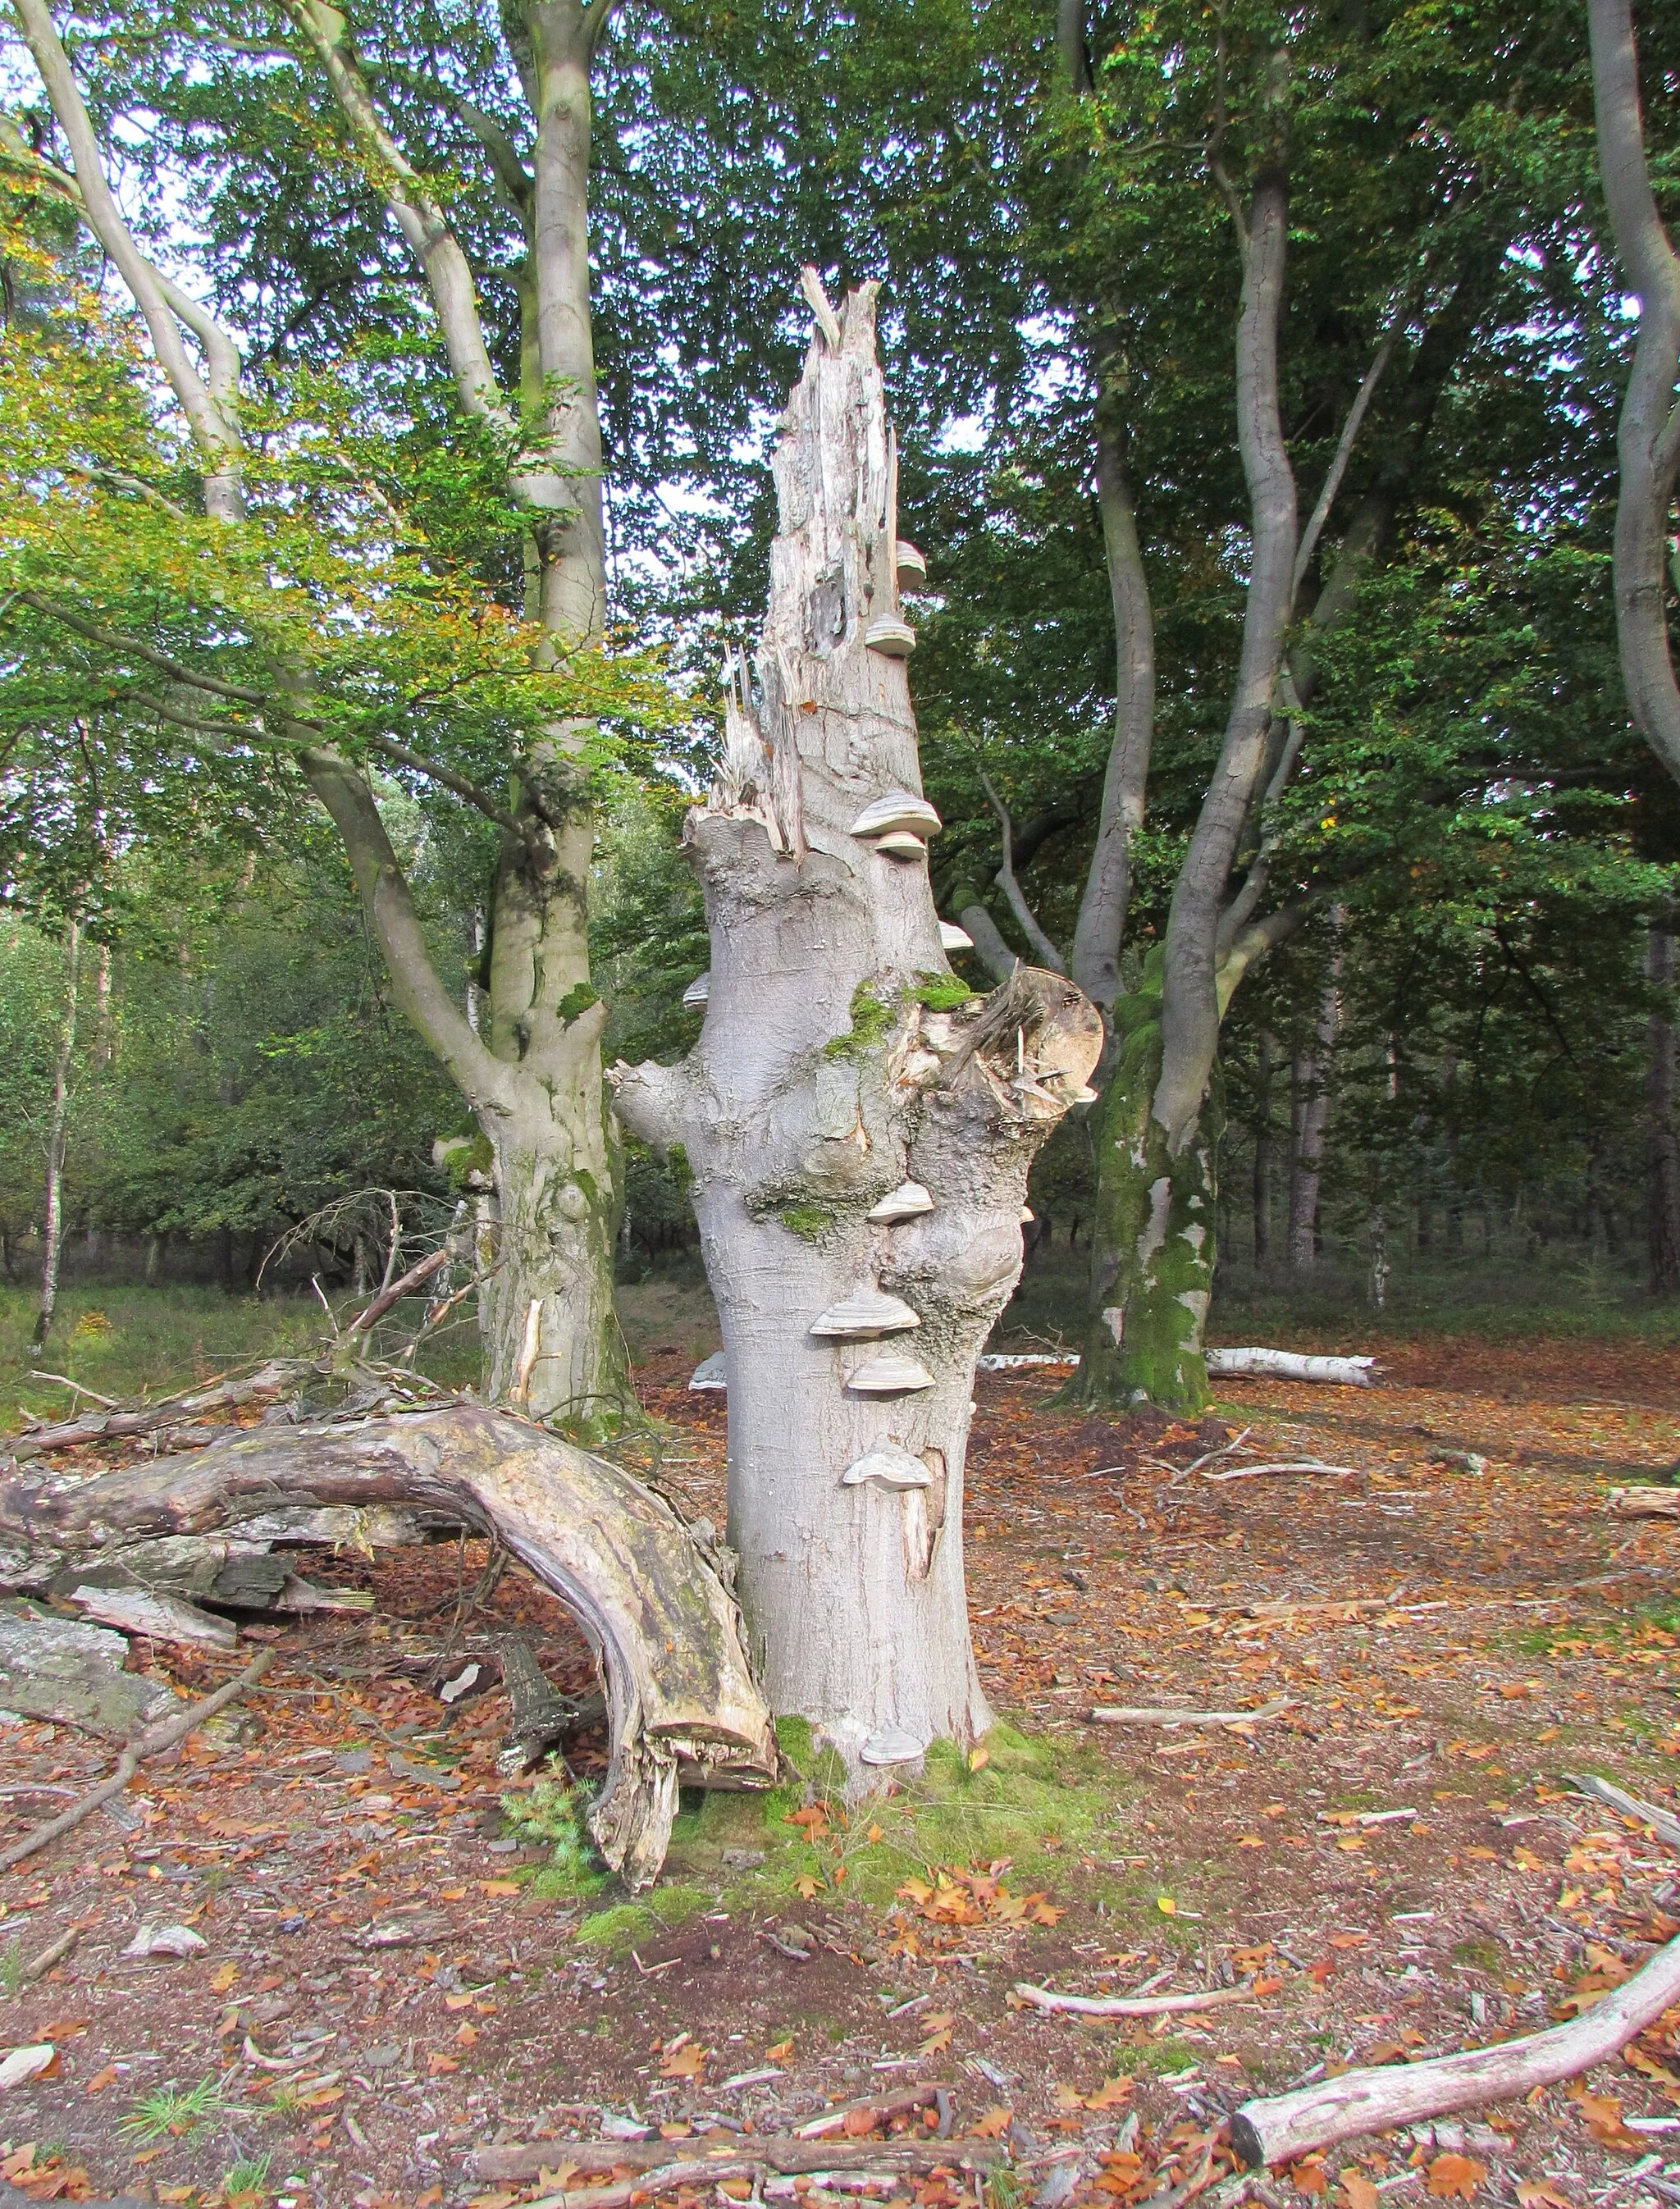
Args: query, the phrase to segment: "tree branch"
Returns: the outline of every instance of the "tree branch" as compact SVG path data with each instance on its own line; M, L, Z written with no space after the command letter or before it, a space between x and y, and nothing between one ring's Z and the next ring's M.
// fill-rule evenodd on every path
M1032 912L1015 878L1013 859L1013 829L1009 811L984 769L979 777L986 795L998 817L1001 827L1003 862L997 878L1016 920L1041 964L1058 973L1067 972L1063 958Z
M494 1056L482 1043L436 972L408 888L367 779L349 761L322 748L302 750L298 764L311 790L330 815L345 846L364 911L388 968L394 993L403 1011L444 1064L468 1102L476 1111L507 1111L519 1075L517 1068Z
M1388 365L1407 316L1412 293L1409 286L1397 301L1371 363L1351 406L1316 502L1302 533L1295 558L1292 585L1292 603L1298 593L1343 479L1360 426Z
M324 0L280 0L286 13L320 58L356 147L427 280L460 397L468 412L515 436L518 424L505 402L486 348L470 265L448 219L380 118L353 47L344 14Z
M44 0L15 0L15 12L51 104L69 144L83 217L117 268L147 323L156 357L208 462L205 483L207 508L223 520L238 520L244 513L237 466L241 444L236 422L229 410L238 383L238 352L211 316L157 272L140 251L109 188L93 129L66 53ZM179 331L184 321L205 345L208 383L188 358ZM231 386L227 376L228 360L233 362Z

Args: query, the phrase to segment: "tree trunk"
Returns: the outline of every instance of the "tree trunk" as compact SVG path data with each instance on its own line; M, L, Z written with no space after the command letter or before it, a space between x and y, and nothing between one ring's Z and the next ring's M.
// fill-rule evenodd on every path
M1252 1200L1254 1267L1259 1271L1268 1266L1271 1259L1271 1221L1275 1160L1275 1146L1273 1117L1273 1089L1276 1043L1271 1031L1262 1030L1258 1043L1256 1076L1256 1115L1255 1125Z
M43 1265L38 1312L31 1339L38 1349L45 1342L56 1310L63 1235L63 1184L78 1020L81 943L80 924L72 919L67 930L65 993L54 1065L54 1083L46 1161Z
M1340 948L1333 948L1329 968L1322 986L1313 1029L1300 1043L1292 1058L1292 1151L1287 1255L1292 1270L1310 1270L1316 1262L1319 1247L1318 1217L1323 1157L1329 1112L1331 1063L1340 1025Z
M1087 1333L1080 1366L1062 1394L1063 1402L1096 1406L1139 1399L1199 1410L1210 1396L1201 1343L1213 1279L1219 1096L1213 1083L1191 1138L1173 1152L1153 1110L1161 1059L1159 953L1152 954L1142 988L1117 1002L1112 1010L1119 1052L1105 1089L1095 1132L1097 1195L1093 1218L1091 1305L1097 1320Z
M684 843L706 888L713 961L704 1030L681 1066L614 1069L620 1116L644 1140L686 1150L704 1257L720 1318L728 1381L729 1526L752 1643L774 1708L812 1720L853 1770L910 1765L936 1737L968 1743L991 1723L968 1642L961 1543L962 1483L975 1358L1021 1270L1021 1212L1030 1159L1094 1067L1103 1041L1099 1015L1062 976L1022 968L985 1001L966 994L945 961L920 839L938 823L923 799L894 579L896 477L874 340L875 286L852 292L838 318L807 276L820 323L774 459L782 527L772 550L770 608L751 689L732 671L726 755L709 802L689 815Z
M1680 1141L1677 1140L1676 1113L1677 1047L1674 1011L1675 937L1667 929L1653 924L1647 931L1646 970L1653 994L1647 1021L1647 1062L1646 1088L1646 1136L1648 1285L1653 1294L1671 1294L1680 1289Z

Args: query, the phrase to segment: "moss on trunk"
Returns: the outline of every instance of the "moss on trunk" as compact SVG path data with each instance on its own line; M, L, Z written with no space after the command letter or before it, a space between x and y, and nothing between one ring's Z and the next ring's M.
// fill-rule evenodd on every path
M1152 1110L1161 1064L1160 958L1153 954L1139 987L1115 1004L1116 1060L1099 1111L1095 1136L1097 1179L1089 1316L1081 1365L1063 1393L1063 1400L1083 1405L1123 1405L1142 1398L1171 1409L1199 1410L1210 1396L1201 1344L1215 1262L1216 1168L1221 1090L1217 1070L1194 1135L1175 1157Z

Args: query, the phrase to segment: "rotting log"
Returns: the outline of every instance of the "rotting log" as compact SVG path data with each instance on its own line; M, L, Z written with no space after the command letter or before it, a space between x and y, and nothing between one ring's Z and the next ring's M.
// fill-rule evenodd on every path
M1659 1949L1639 1972L1568 2023L1525 2037L1418 2062L1357 2069L1282 2096L1249 2100L1231 2119L1231 2144L1254 2167L1286 2162L1345 2140L1516 2097L1585 2072L1612 2056L1680 1999L1680 1940Z
M745 1653L737 1607L717 1568L671 1507L620 1468L506 1412L461 1405L399 1417L254 1432L207 1448L190 1461L128 1469L81 1484L13 1482L0 1490L0 1585L24 1590L45 1586L70 1562L109 1561L129 1544L214 1532L285 1505L407 1506L443 1512L477 1533L494 1537L553 1592L578 1621L605 1676L610 1743L608 1779L590 1814L600 1853L633 1890L651 1884L663 1863L680 1784L756 1787L774 1779L778 1760L770 1714Z
M1298 1353L1264 1347L1250 1346L1207 1350L1204 1356L1209 1377L1270 1377L1298 1381L1368 1387L1375 1385L1372 1369L1376 1361L1371 1355L1340 1356Z

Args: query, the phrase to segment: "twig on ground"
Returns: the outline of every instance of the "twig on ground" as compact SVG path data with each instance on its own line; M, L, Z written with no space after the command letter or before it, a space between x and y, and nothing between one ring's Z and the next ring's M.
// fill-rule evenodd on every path
M1263 1463L1237 1467L1218 1473L1201 1472L1199 1477L1212 1483L1224 1483L1268 1475L1310 1473L1364 1478L1364 1475L1358 1468L1329 1464L1321 1460L1296 1460Z
M1613 2056L1680 1999L1680 1942L1678 1939L1662 1948L1632 1978L1603 1995L1574 2020L1520 2039L1410 2064L1357 2069L1280 2097L1254 2099L1242 2104L1231 2121L1231 2142L1244 2160L1255 2166L1280 2163L1364 2134L1427 2121L1497 2100L1510 2099L1587 2071Z
M1299 1698L1284 1696L1249 1711L1194 1711L1160 1706L1093 1706L1089 1714L1092 1722L1111 1724L1157 1725L1170 1728L1180 1725L1237 1727L1274 1718L1301 1702Z
M265 1648L237 1676L181 1712L142 1733L123 1748L117 1767L108 1778L53 1819L45 1822L0 1855L0 1872L13 1868L75 1827L105 1803L123 1791L133 1779L140 1763L168 1750L247 1690L272 1664L274 1652Z
M75 1924L33 1959L22 1965L17 1975L18 1986L31 1983L39 1978L69 1955L81 1940L82 1927Z
M1023 2002L1039 2009L1099 2017L1137 2017L1195 2012L1255 1999L1253 1980L1235 1987L1209 1989L1192 1994L1090 1997L1058 1994L1029 1983L1016 1983L1014 1992Z
M106 1397L76 1382L66 1376L35 1369L27 1375L29 1381L52 1382L67 1387L77 1395L83 1396L109 1409L117 1409L118 1400Z

